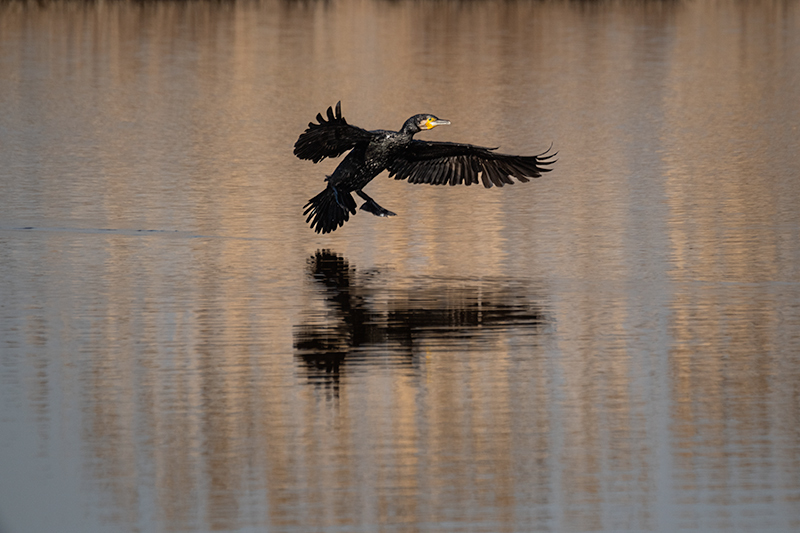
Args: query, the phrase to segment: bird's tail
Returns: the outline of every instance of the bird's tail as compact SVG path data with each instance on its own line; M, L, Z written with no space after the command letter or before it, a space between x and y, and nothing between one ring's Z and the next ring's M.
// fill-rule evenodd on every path
M318 233L329 233L341 226L349 219L349 215L356 213L356 203L352 196L349 192L340 191L329 182L327 188L307 202L303 215L308 215L306 221L311 223L311 227Z

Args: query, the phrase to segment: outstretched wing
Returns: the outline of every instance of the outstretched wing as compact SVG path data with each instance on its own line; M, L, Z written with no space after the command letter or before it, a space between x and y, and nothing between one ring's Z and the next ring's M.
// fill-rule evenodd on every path
M311 122L305 132L300 135L294 146L294 155L301 159L308 159L316 163L327 157L336 157L353 148L360 142L368 142L372 136L369 132L361 128L348 124L342 115L341 108L341 102L338 102L334 111L330 106L327 110L327 120L319 113L316 118L319 124Z
M486 188L514 183L512 177L522 182L528 182L530 178L536 178L553 169L545 167L556 162L553 158L558 153L549 153L550 149L536 156L525 156L509 155L495 152L496 148L488 148L467 144L413 140L404 151L397 156L388 167L389 175L399 180L406 179L411 183L424 183L436 185L448 184L453 185L462 184L469 185L479 183L479 178Z

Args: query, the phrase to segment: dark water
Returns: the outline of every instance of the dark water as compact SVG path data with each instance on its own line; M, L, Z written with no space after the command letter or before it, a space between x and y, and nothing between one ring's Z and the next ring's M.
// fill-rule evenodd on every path
M800 4L791 1L495 2L342 0L331 2L0 2L0 532L263 531L274 532L797 531L800 520ZM430 187L377 178L367 192L399 216L383 219L361 212L339 231L323 237L309 230L300 211L337 163L294 159L291 146L310 119L340 99L348 122L368 128L398 128L411 114L430 112L453 122L423 136L500 147L507 153L535 154L554 144L560 160L545 178L501 189Z

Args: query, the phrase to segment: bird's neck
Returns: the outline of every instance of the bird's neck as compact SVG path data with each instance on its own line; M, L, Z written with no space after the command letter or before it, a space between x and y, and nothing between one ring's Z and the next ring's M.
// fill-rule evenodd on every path
M417 126L415 120L410 119L405 122L403 126L399 132L400 133L409 137L409 139L414 137L413 136L420 131L419 127Z

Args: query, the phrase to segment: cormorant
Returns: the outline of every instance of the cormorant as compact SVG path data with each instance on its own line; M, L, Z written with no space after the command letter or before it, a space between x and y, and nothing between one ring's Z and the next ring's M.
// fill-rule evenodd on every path
M476 185L480 179L486 188L513 183L512 177L524 183L553 169L542 167L556 162L548 150L536 156L521 156L496 153L496 149L458 143L414 140L415 133L451 123L430 114L417 114L408 119L399 131L376 130L370 131L348 124L342 115L340 101L334 111L330 106L327 111L327 120L319 113L316 118L318 123L311 122L295 143L294 153L298 158L311 160L316 163L327 157L337 157L347 151L352 150L327 179L327 188L311 199L304 207L304 213L317 233L330 233L345 223L351 214L356 214L356 204L350 192L355 192L366 201L360 208L381 217L394 216L394 213L380 206L362 190L375 177L384 170L397 180L406 179L411 183Z

